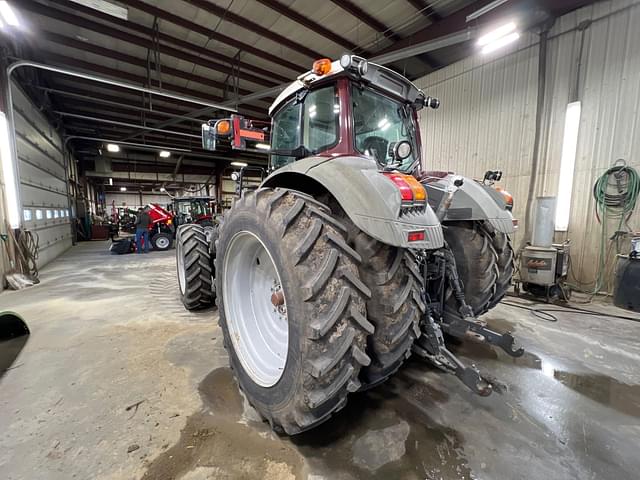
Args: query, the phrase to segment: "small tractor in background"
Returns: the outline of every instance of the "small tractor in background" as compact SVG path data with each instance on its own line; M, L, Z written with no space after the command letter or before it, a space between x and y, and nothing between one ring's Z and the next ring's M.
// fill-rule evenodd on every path
M438 108L438 100L426 95L401 74L346 53L339 61L319 60L279 95L269 110L272 121L269 140L264 129L237 115L203 125L203 147L209 149L230 148L257 151L256 145L270 142L268 175L258 187L243 187L244 169L238 173L238 195L215 236L208 240L201 225L182 225L177 232L177 275L183 303L189 310L217 303L224 342L237 383L251 404L276 431L294 435L319 425L345 406L350 393L377 386L395 373L412 353L455 375L478 395L490 395L494 384L472 366L467 366L446 347L445 336L475 339L500 347L512 356L523 355L510 334L494 332L476 317L496 305L504 295L513 271L513 253L508 236L515 230L507 197L489 185L448 172L424 172L421 165L421 144L416 112L426 107Z
M209 239L217 225L216 207L217 203L215 197L207 196L186 196L184 197L173 197L171 206L174 217L174 224L176 228L186 224L196 224L202 226Z

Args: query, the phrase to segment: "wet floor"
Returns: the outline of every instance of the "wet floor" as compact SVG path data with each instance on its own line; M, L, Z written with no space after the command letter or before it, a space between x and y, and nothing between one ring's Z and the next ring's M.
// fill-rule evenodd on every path
M199 389L204 408L188 419L180 439L152 462L144 479L192 478L188 473L200 472L194 478L238 478L275 479L313 478L424 479L432 480L453 479L497 478L489 463L518 461L512 458L500 459L499 445L494 447L492 457L471 467L468 455L477 456L477 446L450 422L443 422L437 412L458 408L448 392L439 385L424 381L425 372L430 377L438 378L443 374L417 360L411 360L391 380L374 390L352 395L346 407L329 421L313 430L291 438L274 435L240 394L229 368L214 369L202 382ZM521 375L541 376L552 382L551 390L569 389L582 397L626 416L637 417L640 412L640 386L625 384L610 377L588 372L579 373L560 368L561 364L530 352L517 359L486 345L468 341L452 347L467 363L499 364ZM547 411L544 400L540 405L518 399L517 391L492 396L494 405L505 405L509 408L493 408L489 420L499 427L515 428L517 436L531 435L533 444L541 438L553 438L555 424L574 425L571 413L565 413L565 418L555 419ZM528 455L566 455L579 443L587 454L604 456L600 465L589 470L594 475L609 471L611 460L606 451L609 447L587 438L587 428L583 422L579 441L572 440L569 435L562 435L541 448L542 453L532 452ZM474 396L465 408L486 410L482 404L474 404ZM579 476L580 466L570 466L568 470L570 477ZM544 398L549 387L527 393ZM604 448L604 452L588 452L587 447ZM534 409L545 411L544 418L537 418ZM507 443L514 432L506 431L503 440ZM580 401L573 403L578 410Z
M19 292L2 292L1 303L28 320L32 335L0 344L0 367L9 368L0 379L0 477L15 480L38 478L65 480L72 478L174 480L237 479L283 480L424 479L630 480L638 478L640 431L640 323L559 312L557 323L543 321L520 309L501 304L485 316L489 326L498 331L511 330L527 352L517 360L492 347L467 341L451 347L466 364L473 364L505 385L501 393L482 398L473 394L454 377L412 358L390 381L370 391L351 395L347 406L321 427L292 438L276 436L240 395L229 370L215 311L186 312L177 298L174 252L136 256L110 256L105 246L93 243L80 246L42 271L42 285Z
M144 479L177 479L187 472L199 470L217 478L304 478L310 473L328 478L414 479L475 478L466 464L461 435L454 430L440 425L424 414L420 404L447 401L446 393L399 378L383 387L353 396L346 407L329 421L312 431L290 438L275 435L241 396L228 368L221 368L208 375L199 387L205 409L188 419L179 442L169 448L151 464ZM403 389L403 396L398 395L397 389Z

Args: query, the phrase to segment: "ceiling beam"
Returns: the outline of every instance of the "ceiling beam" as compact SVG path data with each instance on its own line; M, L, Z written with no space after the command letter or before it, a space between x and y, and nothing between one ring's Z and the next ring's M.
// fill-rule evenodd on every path
M281 56L272 54L265 50L260 49L241 41L237 38L226 36L206 27L184 19L178 15L173 14L140 0L127 0L127 4L130 8L134 8L142 11L150 15L154 16L182 27L190 31L196 32L206 37L220 42L244 52L250 53L258 57L280 65L290 69L296 72L304 72L306 68L289 61Z
M443 17L437 12L435 10L428 1L422 0L406 0L424 16L433 22L431 23L440 21Z
M98 110L102 109L101 105L105 105L121 111L127 111L129 115L134 115L136 111L154 117L160 116L173 118L180 117L185 120L201 123L202 119L182 115L179 111L165 107L161 110L142 107L130 104L121 103L124 99L116 97L109 97L102 95L98 98L94 92L86 92L79 90L73 92L34 85L28 85L49 94L65 97L76 100L78 102L64 102L65 105L70 104L75 104Z
M41 31L41 38L57 44L83 51L129 64L146 70L147 66L146 59L141 58L114 50L87 43L70 37L47 31ZM159 65L162 73L181 78L223 91L228 86L223 82L219 81L180 70L164 65ZM247 89L237 89L241 95L252 93ZM150 62L151 69L156 70L156 66L154 62ZM220 95L218 98L223 99Z
M45 49L38 52L48 63L72 67L98 74L126 80L143 85L148 83L146 78L138 75L114 69L66 56ZM206 100L203 98L204 92L191 89L163 82L163 88L169 91L177 92L190 95L204 101L220 101L224 99L214 95L209 96ZM241 108L245 110L255 112L262 116L266 116L265 110L243 105ZM152 86L157 87L155 80L152 79Z
M271 30L240 15L234 13L223 7L213 4L206 0L183 0L188 3L214 15L225 21L232 23L245 29L252 33L256 33L280 45L287 47L296 52L307 56L314 59L320 58L326 55L309 48L305 45L291 40L280 34L276 33Z
M386 25L356 5L350 0L330 0L335 4L344 10L373 29L382 34L386 37L394 41L398 41L402 38Z
M113 28L103 24L59 10L41 5L31 0L23 0L24 4L20 7L39 15L57 20L72 25L87 29L108 37L118 39L136 46L151 49L156 48L151 37L145 37L126 32L121 29ZM165 45L161 45L160 50L161 55L167 55L180 60L186 60L203 67L229 75L233 74L233 69L230 64L225 64L203 58L197 55ZM254 67L251 73L241 71L240 78L249 82L266 86L275 86L276 82L254 75L257 71ZM262 69L258 69L263 73L274 79L274 74ZM153 30L139 25L140 29L150 30L152 36ZM212 52L205 50L209 56L213 56ZM251 66L243 62L246 69ZM85 45L92 45L86 42L79 42ZM223 57L231 62L233 58ZM279 81L285 77L277 76Z
M348 49L354 53L358 53L365 56L369 56L371 52L359 47L359 46L346 38L338 34L334 30L327 28L320 24L300 14L293 9L281 3L277 0L257 0L258 2L303 26L315 33L339 45Z

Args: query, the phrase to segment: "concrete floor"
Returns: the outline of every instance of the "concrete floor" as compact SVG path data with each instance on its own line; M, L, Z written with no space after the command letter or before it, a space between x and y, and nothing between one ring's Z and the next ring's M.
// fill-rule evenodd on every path
M12 367L0 379L0 477L7 479L224 479L355 478L416 479L633 479L640 469L640 322L564 314L556 324L532 318L527 311L501 305L486 317L493 327L513 330L528 352L516 361L484 346L468 343L456 349L460 356L504 382L507 391L484 398L474 396L456 379L413 360L389 382L372 391L351 396L348 406L323 427L291 439L274 436L240 397L230 375L215 310L195 313L184 312L176 293L174 251L144 255L110 256L104 241L79 245L41 272L42 284L24 291L0 293L0 308L14 310L25 318L33 332L27 342L0 343L5 356L22 348Z

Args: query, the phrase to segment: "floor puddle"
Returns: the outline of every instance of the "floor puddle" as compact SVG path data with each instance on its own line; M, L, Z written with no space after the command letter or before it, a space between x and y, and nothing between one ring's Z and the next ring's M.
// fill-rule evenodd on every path
M611 377L591 372L572 372L564 366L559 365L551 360L526 351L522 357L516 358L512 357L498 349L485 344L466 341L461 344L453 346L452 349L456 354L469 359L478 360L483 359L496 360L502 363L511 363L517 366L541 371L544 375L557 381L569 388L594 401L628 415L640 418L640 385L631 385L623 383Z

